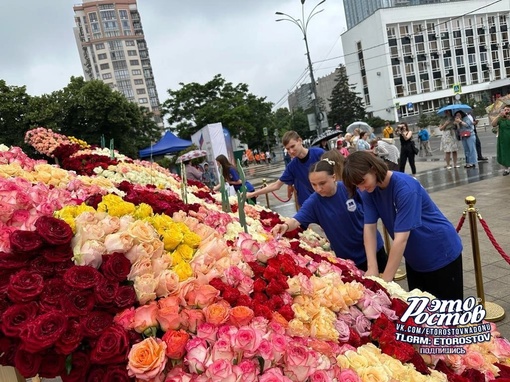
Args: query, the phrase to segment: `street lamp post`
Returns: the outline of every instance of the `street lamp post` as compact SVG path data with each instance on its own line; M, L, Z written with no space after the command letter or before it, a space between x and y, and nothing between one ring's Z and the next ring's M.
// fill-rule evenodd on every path
M306 0L301 0L302 10L302 15L301 19L297 19L283 12L276 12L276 15L285 16L285 18L278 19L275 21L289 21L298 26L302 33L304 39L309 72L310 73L311 87L313 98L312 102L314 109L315 121L317 128L317 130L319 137L322 133L321 121L323 120L323 115L320 110L317 93L317 89L313 71L312 60L311 62L307 36L307 31L308 25L312 17L324 10L314 11L327 0L320 1L311 11L305 19L305 13L304 4Z

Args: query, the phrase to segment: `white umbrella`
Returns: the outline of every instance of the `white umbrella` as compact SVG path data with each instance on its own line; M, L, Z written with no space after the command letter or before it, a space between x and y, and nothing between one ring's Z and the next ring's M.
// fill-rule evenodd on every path
M347 125L346 132L352 134L353 134L355 129L359 127L360 131L365 131L371 133L373 132L371 126L366 123L362 121L352 122L348 127Z
M204 150L192 150L178 157L176 163L179 163L188 161L193 159L207 156L207 152Z

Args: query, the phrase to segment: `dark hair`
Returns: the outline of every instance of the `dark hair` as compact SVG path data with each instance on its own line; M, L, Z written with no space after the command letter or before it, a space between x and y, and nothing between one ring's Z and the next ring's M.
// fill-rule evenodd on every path
M336 180L341 180L342 178L342 174L345 161L345 159L343 155L337 150L331 150L326 152L321 155L321 163L324 159L328 159L334 161L334 168L333 170L336 177ZM328 174L333 175L329 172L328 170ZM309 173L311 172L313 171L309 171ZM311 166L310 169L312 168Z
M375 175L377 183L382 183L386 177L388 170L386 163L382 159L367 151L355 151L346 158L343 173L343 180L345 185L348 190L351 197L355 195L357 185L362 183L365 175L371 172Z
M221 154L216 157L216 161L220 164L222 174L225 180L230 180L230 173L229 169L232 168L236 170L237 171L236 167L232 164L230 162L226 156L222 154Z
M363 137L368 133L365 131L361 131L359 137L359 138L363 139Z
M283 135L282 139L282 143L285 147L292 139L297 140L301 139L301 138L297 132L290 130L292 131L288 131Z
M454 114L454 115L458 113L462 114L461 115L461 118L465 118L466 117L466 113L464 111L460 110L456 110Z
M407 122L401 122L400 125L405 127L407 131L408 130L409 132L409 128Z

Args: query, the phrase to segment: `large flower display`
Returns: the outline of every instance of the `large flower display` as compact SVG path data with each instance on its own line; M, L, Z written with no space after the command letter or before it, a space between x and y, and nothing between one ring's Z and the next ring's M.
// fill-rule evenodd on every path
M202 184L190 181L186 187L187 203L183 203L180 178L154 163L130 159L119 153L91 146L75 138L62 136L40 127L26 134L26 139L36 150L58 160L59 166L29 159L18 147L0 147L0 364L15 366L23 376L61 377L63 381L143 381L166 382L189 381L303 381L317 382L328 381L510 381L510 343L500 336L495 325L490 323L487 341L462 344L460 354L422 354L420 346L398 340L398 324L421 327L412 317L399 321L409 307L409 296L428 296L420 291L405 292L397 284L363 276L352 262L339 259L323 249L324 240L312 231L288 233L284 238L271 236L271 227L282 221L280 216L260 206L245 205L248 233L240 224L235 197L230 200L233 212L223 213L221 199Z

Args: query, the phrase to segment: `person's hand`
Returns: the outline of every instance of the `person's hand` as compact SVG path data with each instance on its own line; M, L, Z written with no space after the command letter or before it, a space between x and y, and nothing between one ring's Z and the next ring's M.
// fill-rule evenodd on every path
M364 277L373 276L380 277L379 271L377 266L372 266L374 267L369 267L365 273Z
M280 236L284 234L288 231L289 227L290 226L286 223L282 223L284 224L279 224L275 225L271 231L271 232L273 235L274 236Z
M246 194L246 198L249 199L256 197L254 194L254 192L247 192Z

